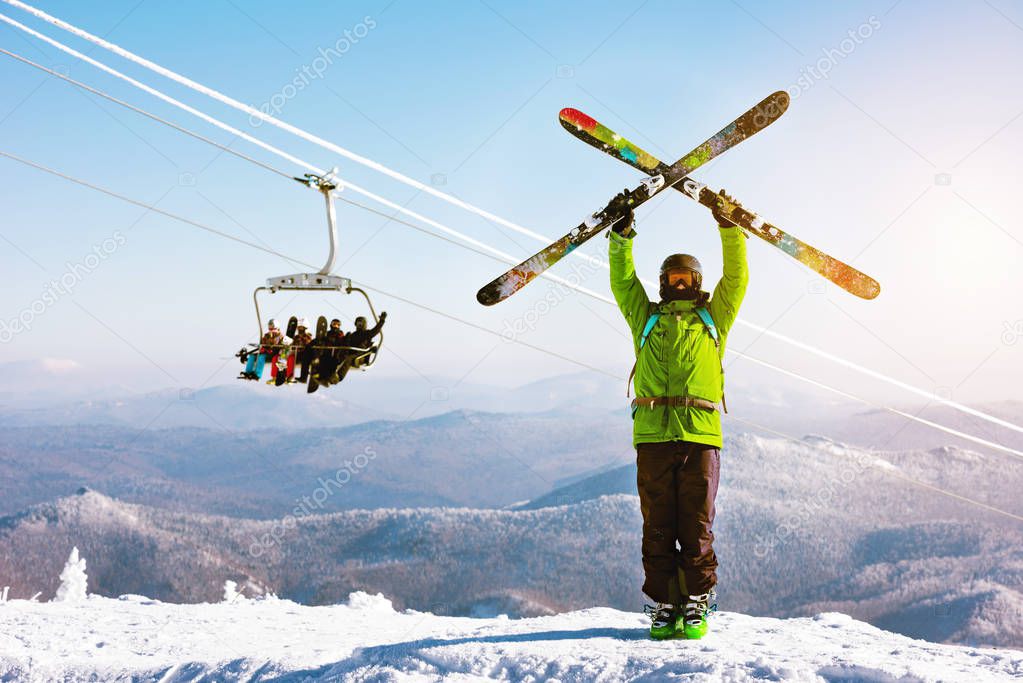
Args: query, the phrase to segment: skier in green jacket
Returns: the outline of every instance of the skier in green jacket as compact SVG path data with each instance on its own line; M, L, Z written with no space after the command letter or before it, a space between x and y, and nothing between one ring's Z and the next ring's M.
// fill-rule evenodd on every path
M612 228L609 251L611 289L632 333L636 357L633 443L637 450L638 488L643 518L642 554L645 577L643 592L657 603L651 610L651 636L658 639L680 636L700 639L707 631L707 615L717 607L715 590L717 562L713 549L714 502L718 486L722 435L719 410L724 402L723 354L727 335L735 320L748 283L745 233L726 219L735 203L722 189L714 215L719 228L723 254L723 275L711 294L702 290L702 270L697 258L683 254L670 255L661 265L659 301L651 301L637 275L632 254L633 218L624 194L613 199L607 210L623 216Z

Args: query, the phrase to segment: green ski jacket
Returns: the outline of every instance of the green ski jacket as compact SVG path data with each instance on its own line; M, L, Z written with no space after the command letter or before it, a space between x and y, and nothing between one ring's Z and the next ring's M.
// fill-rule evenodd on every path
M720 346L716 344L690 301L651 302L636 274L631 240L611 231L609 242L610 282L613 295L631 330L637 361L634 385L637 397L693 397L721 403L724 393L722 359L728 333L736 318L748 284L748 273L745 236L739 227L719 228L723 254L723 275L715 288L707 307L718 331ZM718 448L722 446L720 412L695 407L655 406L638 408L634 417L633 444L682 440L707 444ZM662 314L640 350L640 340L647 321L656 310Z

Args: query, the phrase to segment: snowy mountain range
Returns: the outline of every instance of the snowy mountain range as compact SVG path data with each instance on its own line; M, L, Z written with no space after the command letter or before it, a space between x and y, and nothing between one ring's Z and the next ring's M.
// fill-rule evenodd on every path
M251 596L270 592L308 604L333 604L356 590L384 593L396 606L444 614L533 616L600 605L633 611L641 603L639 555L640 516L628 465L568 484L517 509L417 508L354 510L325 514L318 508L299 508L283 519L252 520L174 511L124 503L90 490L0 519L0 576L15 597L52 593L62 563L74 544L90 562L90 591L109 596L138 592L162 600L190 602L215 600L225 579L239 582ZM741 434L726 441L716 532L723 608L757 615L801 616L837 610L905 634L939 641L1020 647L1023 640L1023 535L1017 520L952 496L966 497L1012 515L1023 515L1023 503L1018 499L1023 468L1016 460L998 463L1000 478L991 486L987 456L951 448L928 452L871 452L812 437L800 443Z
M70 494L85 484L122 500L182 510L261 518L282 516L323 477L332 477L345 462L368 451L378 455L372 468L360 470L357 484L324 502L323 511L380 507L439 506L499 507L540 497L561 485L631 461L630 424L618 381L590 373L553 378L510 390L460 385L453 391L418 380L373 379L309 396L291 387L278 389L240 384L191 391L178 389L139 394L116 393L116 398L73 398L75 392L59 393L60 378L80 371L72 363L52 361L43 369L45 381L63 400L0 403L0 423L5 435L0 450L0 515ZM952 446L963 452L981 447L890 413L796 392L779 401L776 392L753 389L731 392L725 431L773 435L825 434L840 442L887 451L925 451ZM1023 434L1002 430L946 407L914 407L912 412L1023 450ZM1023 422L1023 402L1001 402L984 408L1013 422ZM1006 457L992 451L993 463Z
M75 393L76 366L53 361L22 378L49 400L26 402L9 393L0 397L0 536L0 586L10 585L13 598L52 594L61 565L75 544L90 561L90 590L101 595L143 594L169 602L215 601L225 580L236 580L251 597L272 593L310 605L335 604L354 591L382 592L397 606L447 615L537 617L596 605L631 611L640 604L639 523L629 421L617 380L586 374L555 378L513 389L380 378L313 395L243 384L141 393L108 387L103 395ZM1003 455L973 451L966 443L888 413L798 392L784 397L750 388L732 392L727 437L717 523L722 606L753 615L793 618L838 610L886 629L941 642L1020 647L1023 642L1023 501L1023 462ZM990 438L986 426L947 408L930 406L919 414ZM1012 421L1021 422L1023 403L1005 402L985 408ZM769 435L757 425L787 434L829 434L789 439ZM998 434L1005 444L1023 448L1019 435Z
M170 429L141 429L96 425L57 427L6 427L0 450L0 515L70 494L84 485L120 499L174 509L268 519L288 514L301 499L335 478L345 482L317 505L320 512L360 508L436 506L500 507L540 495L571 479L589 475L594 469L618 465L631 459L627 422L596 416L567 417L550 413L514 415L458 411L412 421L380 421L340 428L299 430L215 430L186 427Z

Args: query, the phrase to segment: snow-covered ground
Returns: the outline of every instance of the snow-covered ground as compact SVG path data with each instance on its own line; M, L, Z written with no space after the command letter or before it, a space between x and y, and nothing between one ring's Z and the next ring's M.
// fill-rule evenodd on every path
M415 611L396 612L384 597L355 592L343 606L310 607L279 599L237 600L229 603L181 605L162 603L135 595L114 599L93 596L79 604L14 601L0 604L0 681L108 680L159 681L231 680L280 681L328 680L333 681L505 680L524 681L722 680L873 681L1001 681L1023 677L1023 652L933 644L886 632L837 613L782 620L727 613L716 614L711 635L701 641L652 642L646 637L647 621L642 614L599 608L529 619L443 617Z

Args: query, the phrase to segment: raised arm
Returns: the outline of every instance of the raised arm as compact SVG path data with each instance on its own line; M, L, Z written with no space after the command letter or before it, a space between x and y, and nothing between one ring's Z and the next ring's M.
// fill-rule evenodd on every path
M610 284L615 299L632 332L635 340L640 335L649 314L650 302L643 286L636 273L632 251L632 239L634 232L627 238L616 232L611 232L609 238Z
M722 242L723 272L722 277L715 287L709 306L711 315L722 339L727 335L735 320L746 291L749 278L746 251L746 237L741 228L734 226L718 228Z
M380 316L376 325L368 330L368 338L372 339L379 334L386 320L387 316L387 312L382 312Z

